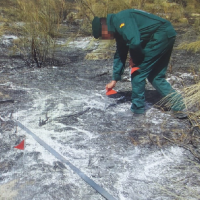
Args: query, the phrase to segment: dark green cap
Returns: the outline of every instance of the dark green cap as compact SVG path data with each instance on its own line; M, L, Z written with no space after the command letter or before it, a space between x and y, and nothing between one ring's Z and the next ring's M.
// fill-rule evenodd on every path
M94 38L97 39L101 36L101 25L100 18L98 17L94 17L93 21L92 22L92 29Z

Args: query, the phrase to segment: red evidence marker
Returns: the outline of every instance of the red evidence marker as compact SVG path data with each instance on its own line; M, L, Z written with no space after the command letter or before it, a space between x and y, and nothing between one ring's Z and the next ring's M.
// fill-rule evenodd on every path
M131 70L131 74L132 74L140 68L138 67L132 67Z
M24 139L20 144L14 147L15 148L22 150L24 150Z
M117 92L115 90L111 89L107 89L106 95L110 95L117 94Z

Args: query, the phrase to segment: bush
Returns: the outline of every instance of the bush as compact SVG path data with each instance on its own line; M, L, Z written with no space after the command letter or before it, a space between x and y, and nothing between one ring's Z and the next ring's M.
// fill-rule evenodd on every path
M55 46L55 39L58 37L60 24L63 20L64 12L66 9L66 5L64 0L16 0L16 7L12 9L15 11L17 20L21 21L21 23L17 22L13 24L11 22L11 26L14 27L15 33L20 37L16 42L15 40L14 50L19 52L27 58L30 58L36 62L38 67L41 67L43 63L47 60L47 57L53 57L53 53L54 53L53 49Z

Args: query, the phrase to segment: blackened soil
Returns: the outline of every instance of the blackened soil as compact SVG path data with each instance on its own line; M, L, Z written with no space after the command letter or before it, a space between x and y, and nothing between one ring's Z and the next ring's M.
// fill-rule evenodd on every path
M0 199L18 199L23 200L40 199L86 199L97 200L103 198L68 168L47 152L13 122L18 119L35 133L63 155L72 163L105 189L117 199L124 199L128 200L137 199L198 199L199 193L198 144L197 137L198 131L194 133L189 121L176 119L171 115L154 106L161 98L148 82L146 86L146 115L140 116L128 112L131 105L131 87L129 79L129 69L126 70L123 80L117 84L116 89L118 93L110 98L105 95L105 85L111 80L112 66L112 59L102 60L84 60L88 51L76 47L57 50L53 64L40 68L33 65L29 65L19 56L9 56L8 51L9 46L2 43L0 47L0 86L1 96L0 110L1 114L0 141ZM194 77L191 71L191 67L196 70L200 63L200 55L180 50L174 50L167 78L176 89L180 89L187 85L194 84ZM21 142L25 137L26 145L25 152L12 148ZM184 32L179 26L177 30L178 34L176 46L183 40L182 36ZM184 188L187 183L188 187Z

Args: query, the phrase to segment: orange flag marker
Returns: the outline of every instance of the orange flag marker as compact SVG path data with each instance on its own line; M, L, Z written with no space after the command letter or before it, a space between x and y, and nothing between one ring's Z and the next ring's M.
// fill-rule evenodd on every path
M110 95L117 94L117 92L115 90L111 89L107 89L106 95Z
M141 68L138 67L132 67L131 70L131 74L132 74L139 69Z
M21 143L14 147L15 148L22 150L24 150L24 142L25 144L24 139Z

